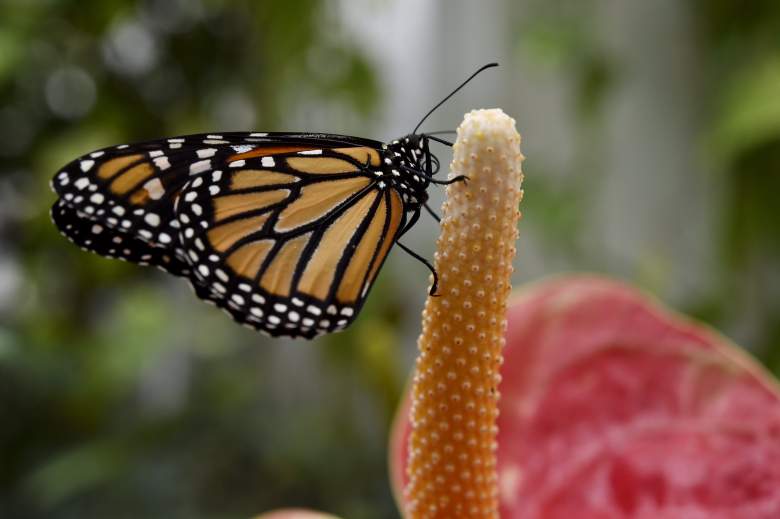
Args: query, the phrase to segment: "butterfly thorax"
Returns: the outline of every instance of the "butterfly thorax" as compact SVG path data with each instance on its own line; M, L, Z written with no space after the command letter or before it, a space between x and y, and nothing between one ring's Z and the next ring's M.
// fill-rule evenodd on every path
M428 199L427 190L433 173L432 164L438 163L429 150L427 138L416 134L411 134L383 145L383 179L400 193L407 211L417 211Z

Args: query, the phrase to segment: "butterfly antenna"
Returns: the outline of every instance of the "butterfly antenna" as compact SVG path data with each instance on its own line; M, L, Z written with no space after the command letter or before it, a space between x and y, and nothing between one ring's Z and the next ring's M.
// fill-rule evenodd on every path
M432 140L451 147L453 146L453 142L445 140L431 135L426 133L425 135Z
M443 104L473 79L473 78L486 69L498 66L498 63L492 62L481 67L471 75L442 100L433 107L420 121L411 133L415 135L419 128L428 117Z

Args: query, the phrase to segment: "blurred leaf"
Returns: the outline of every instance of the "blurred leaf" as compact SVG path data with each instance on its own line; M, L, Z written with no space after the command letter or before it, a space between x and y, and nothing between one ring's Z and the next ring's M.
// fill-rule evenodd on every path
M28 489L44 509L50 509L80 493L105 483L122 471L126 460L129 454L123 447L108 440L102 443L89 444L63 453L55 457L36 470L31 476L27 483Z
M368 500L382 515L395 513L385 486L381 436L356 413L372 413L370 421L380 423L395 387L392 383L394 365L382 362L391 354L389 333L356 363L375 364L371 376L335 377L320 388L307 383L294 386L295 413L286 408L288 400L274 398L291 389L288 374L274 372L274 362L292 345L270 341L235 325L228 317L194 298L184 281L81 251L58 234L49 220L48 209L55 198L46 184L63 164L91 149L182 133L248 129L273 132L291 124L295 106L332 106L356 127L364 127L379 95L371 61L340 27L332 5L322 0L252 2L215 0L0 1L0 154L0 256L10 250L22 276L19 300L4 305L0 319L0 414L5 425L0 432L0 514L4 517L242 517L284 505L288 498L326 510L366 510ZM77 70L88 90L83 111L72 111L64 101L85 93L60 91L52 77L62 70ZM302 360L313 374L321 371L315 347ZM306 406L326 391L337 405ZM339 375L359 371L348 352ZM329 121L329 131L339 131L341 121ZM348 463L339 451L354 448ZM355 399L341 398L349 390Z
M722 106L718 113L712 133L711 142L708 148L717 158L717 162L733 162L737 156L777 138L780 132L780 57L779 53L766 56L762 59L746 65L737 75L724 86Z
M23 55L21 51L21 42L16 32L11 30L7 30L0 32L0 85L11 74L14 68Z

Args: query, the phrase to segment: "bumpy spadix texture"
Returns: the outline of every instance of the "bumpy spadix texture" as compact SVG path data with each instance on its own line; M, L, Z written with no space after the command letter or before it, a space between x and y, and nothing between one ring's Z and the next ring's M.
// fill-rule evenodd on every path
M498 109L471 111L459 128L450 175L466 175L469 181L450 184L444 206L435 262L440 281L438 297L428 297L423 314L423 330L418 343L419 351L414 379L408 473L409 483L406 489L407 518L497 517L496 430L499 372L506 320L506 304L509 293L519 213L522 156L514 120Z

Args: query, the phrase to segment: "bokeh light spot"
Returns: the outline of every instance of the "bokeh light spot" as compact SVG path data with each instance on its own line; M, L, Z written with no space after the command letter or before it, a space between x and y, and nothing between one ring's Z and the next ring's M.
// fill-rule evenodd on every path
M124 21L117 25L108 33L103 46L103 57L106 64L112 69L120 74L133 75L140 75L149 71L157 62L159 54L157 44L153 35L145 26L136 21Z
M82 117L87 114L94 104L96 99L96 86L91 76L81 68L73 66L68 66L57 69L51 73L46 82L45 89L45 97L50 110L57 116L68 119L74 119Z

